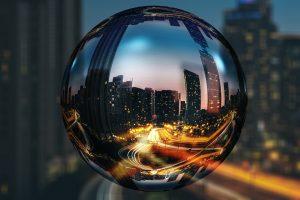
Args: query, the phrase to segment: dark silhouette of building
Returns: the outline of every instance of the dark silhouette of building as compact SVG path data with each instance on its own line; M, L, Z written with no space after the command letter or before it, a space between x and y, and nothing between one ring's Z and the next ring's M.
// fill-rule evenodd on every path
M151 99L148 99L148 101L146 101L146 90L141 89L133 86L131 94L132 100L131 114L132 118L132 122L137 124L142 125L146 123L147 121L147 119L151 119ZM147 113L146 110L150 111L150 113ZM150 114L150 117L147 117L147 115L149 116Z
M226 107L229 103L229 87L228 82L224 82L224 100L225 102L224 103Z
M163 90L161 91L155 91L155 113L157 117L157 120L158 124L166 123L170 123L174 122L178 120L179 110L179 103L180 99L179 98L179 94L177 91L167 90Z
M186 106L185 117L187 122L193 124L197 123L198 117L201 107L201 89L200 84L199 75L188 70L184 69L184 73L186 92Z
M114 83L119 86L119 85L123 84L123 75L119 75L115 77L113 77L113 83Z
M150 122L151 121L153 116L155 113L155 94L153 89L151 88L145 88L145 99L144 97L145 104L146 120L148 122Z
M133 92L132 81L123 81L123 75L120 75L116 77L113 77L113 81L108 83L108 110L109 118L109 122L108 127L109 125L111 130L119 132L119 131L123 131L129 127L130 127L130 123L132 122L133 109L133 105L132 96ZM137 98L141 98L139 96L135 94L135 93L137 89L136 87L134 91L135 96L133 97ZM137 113L137 109L142 107L136 104L134 105L138 107L136 108L135 113Z
M282 143L289 144L290 147L294 147L299 145L299 133L300 127L299 123L300 113L300 93L299 89L300 81L299 77L300 71L300 60L299 56L300 50L300 35L293 35L273 34L273 39L278 43L275 47L275 55L272 60L272 66L276 69L271 76L271 97L277 104L277 108L280 112L276 111L270 118L276 118L271 121L279 120L279 123L274 125L280 132L275 135L279 138L275 138ZM284 146L278 146L277 149L284 157L286 157L288 162L285 162L284 167L288 173L294 176L300 177L300 170L297 166L297 160L300 150L293 150ZM278 164L277 167L277 171L281 172L283 167Z
M180 120L184 121L186 116L186 102L185 101L181 101L180 104Z
M173 18L170 18L169 21L170 25L173 26L180 26L180 25L177 19Z
M5 27L0 34L0 60L1 66L0 79L1 101L0 99L1 125L0 130L2 137L0 144L0 158L1 162L0 183L1 187L7 188L6 193L0 193L0 199L33 199L35 194L51 180L66 170L65 164L68 160L65 156L74 151L67 140L61 119L59 107L59 98L60 80L68 57L80 38L80 9L80 1L56 0L47 0L41 1L29 0L25 1L17 0L1 0L0 5L0 24ZM52 171L54 162L56 163L55 167L56 171Z

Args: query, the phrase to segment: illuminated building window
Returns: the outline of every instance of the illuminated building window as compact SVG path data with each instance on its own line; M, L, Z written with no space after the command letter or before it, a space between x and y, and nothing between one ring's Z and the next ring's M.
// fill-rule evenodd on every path
M2 73L8 73L9 69L9 65L4 63L1 65L1 69Z
M28 67L24 65L22 65L20 69L20 72L22 75L26 75L28 72Z
M252 43L253 41L253 34L251 33L246 33L245 35L245 39L247 42L248 43Z
M7 194L8 192L8 184L4 183L5 184L1 184L0 189L1 194Z

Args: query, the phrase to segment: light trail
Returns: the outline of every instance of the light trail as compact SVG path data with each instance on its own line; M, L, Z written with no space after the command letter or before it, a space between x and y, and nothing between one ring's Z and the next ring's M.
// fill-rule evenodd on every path
M300 181L296 180L292 180L287 178L273 175L264 173L262 172L256 172L254 177L253 172L249 172L249 170L242 169L241 167L229 164L224 163L213 173L216 173L225 177L236 180L236 181L245 183L266 191L267 191L280 195L293 199L300 199L300 192L299 188L300 184Z
M226 129L230 126L233 121L235 115L233 111L227 118L227 120L211 135L207 137L203 136L195 138L196 137L189 137L185 135L181 135L181 137L175 139L174 136L164 129L164 131L161 135L162 140L168 140L169 144L171 142L175 143L174 142L181 144L187 144L192 143L196 144L207 143L217 137Z

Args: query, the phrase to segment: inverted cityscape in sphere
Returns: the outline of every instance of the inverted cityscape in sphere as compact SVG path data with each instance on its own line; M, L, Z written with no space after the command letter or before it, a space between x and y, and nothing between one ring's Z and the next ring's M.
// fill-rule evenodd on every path
M62 115L69 138L87 164L106 178L127 188L146 191L159 191L176 189L203 178L211 172L223 161L233 148L239 138L244 121L247 100L244 76L238 60L232 48L222 35L210 24L190 13L174 8L155 6L149 6L130 9L116 14L100 23L87 34L74 51L64 75L61 94Z

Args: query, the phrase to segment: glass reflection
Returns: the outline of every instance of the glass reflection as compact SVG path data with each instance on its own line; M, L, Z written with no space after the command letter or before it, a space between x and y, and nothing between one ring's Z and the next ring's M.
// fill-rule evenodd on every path
M61 100L63 119L70 139L87 163L106 178L129 188L150 191L169 190L184 186L207 175L225 159L238 139L244 122L246 102L246 94L244 78L236 56L229 44L217 30L201 19L185 11L166 7L140 7L121 12L102 22L87 34L72 54L63 82Z

